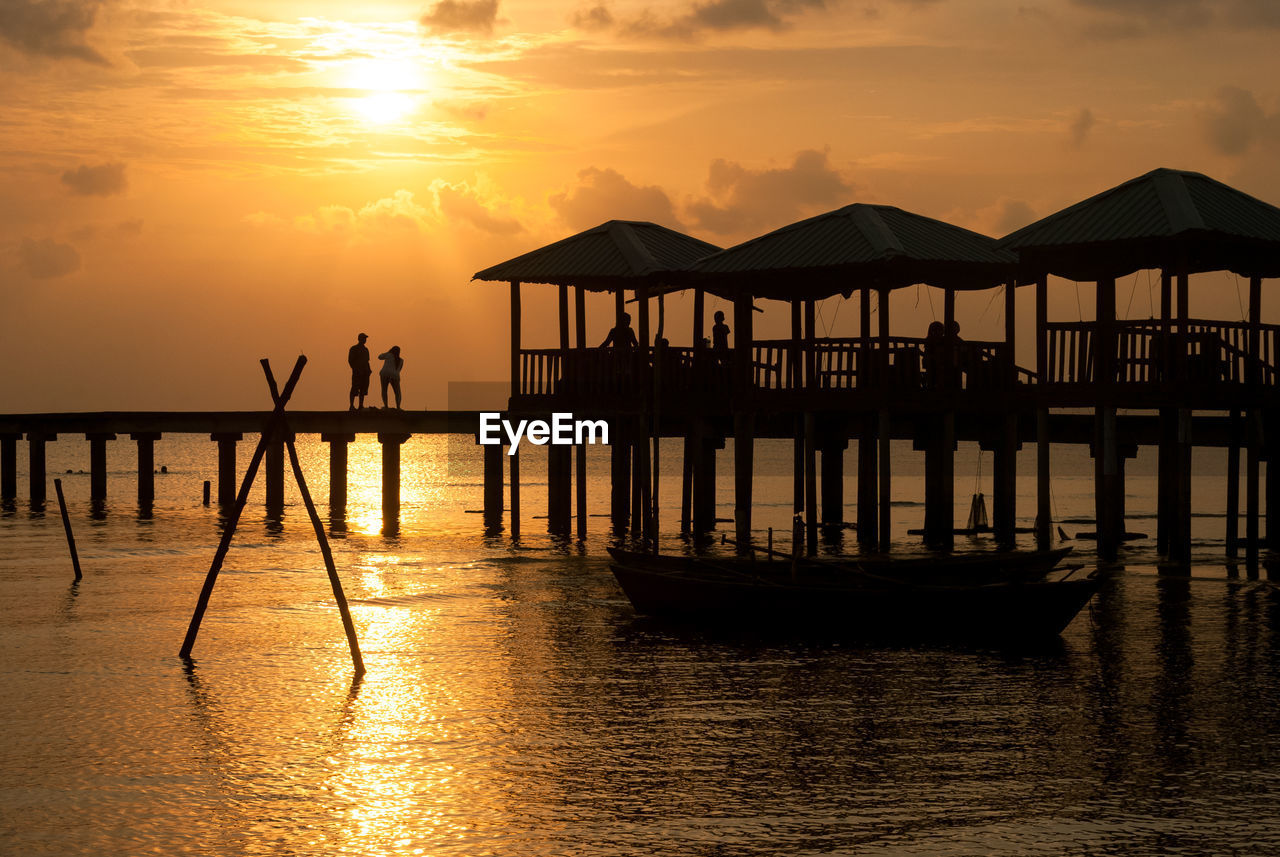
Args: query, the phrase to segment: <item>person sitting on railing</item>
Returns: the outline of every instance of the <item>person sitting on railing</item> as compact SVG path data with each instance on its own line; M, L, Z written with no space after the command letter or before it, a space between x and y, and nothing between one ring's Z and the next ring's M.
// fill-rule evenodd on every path
M625 349L635 348L639 344L635 333L631 326L631 316L627 313L623 313L619 324L614 327L602 343L601 348L612 346L616 348Z

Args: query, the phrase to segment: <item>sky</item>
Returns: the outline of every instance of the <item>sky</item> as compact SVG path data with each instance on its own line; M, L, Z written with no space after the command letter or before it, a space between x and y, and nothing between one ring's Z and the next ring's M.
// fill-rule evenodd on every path
M346 407L346 349L365 331L373 354L401 345L406 408L447 408L449 382L502 381L508 369L508 288L470 280L478 270L612 218L651 220L724 247L853 201L890 204L997 236L1157 166L1200 171L1277 205L1280 196L1280 5L1271 0L655 0L442 0L431 2L315 0L0 0L0 329L6 365L0 412L269 408L258 359L266 356L285 375L300 352L310 359L293 405L314 410ZM1192 314L1239 320L1241 284L1227 273L1193 282ZM941 311L941 293L922 288L896 292L890 307L895 333L918 335ZM525 347L556 345L554 287L524 287ZM960 297L957 315L967 335L1000 338L1002 301L980 292ZM1157 314L1152 277L1142 272L1117 284L1122 318ZM1091 317L1092 287L1056 283L1049 317L1065 321ZM857 304L832 300L819 307L822 333L856 334ZM688 295L669 299L668 338L687 345ZM757 335L785 335L790 314L778 304L757 325ZM592 298L590 337L606 336L611 304ZM1264 299L1264 320L1280 321L1280 299ZM1018 323L1030 323L1031 294L1022 291Z

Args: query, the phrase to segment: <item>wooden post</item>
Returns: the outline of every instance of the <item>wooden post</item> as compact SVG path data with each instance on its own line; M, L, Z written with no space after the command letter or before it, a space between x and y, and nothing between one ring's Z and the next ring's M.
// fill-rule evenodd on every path
M1179 488L1177 458L1177 410L1173 408L1161 408L1159 412L1160 418L1157 457L1157 554L1167 555L1175 532L1177 493Z
M306 362L306 357L300 356L285 387L275 399L275 407L267 425L264 429L249 465L235 502L232 507L218 547L203 586L179 655L185 659L189 658L213 589L253 483L270 441L270 436L276 434L284 420L284 409L291 396Z
M1239 477L1241 420L1239 409L1233 409L1230 414L1230 437L1227 454L1226 481L1227 479L1225 548L1228 559L1236 559L1238 554L1239 518L1239 500L1240 486Z
M204 480L202 484L202 504L208 507L211 503L211 484L210 480Z
M949 336L954 327L955 323L955 299L956 297L954 288L946 287L944 290L944 328Z
M284 449L285 439L281 436L268 437L269 442L265 455L265 502L266 512L269 517L278 517L283 514L284 496Z
M739 296L734 301L735 328L734 335L734 356L736 399L734 419L735 449L735 534L738 541L745 545L750 543L752 516L754 419L750 408L754 407L753 384L753 310L751 296Z
M954 469L954 461L956 445L954 411L948 410L942 416L940 428L941 432L939 472L939 484L940 494L938 500L938 542L936 546L948 552L954 548L954 492L955 488Z
M844 477L843 470L844 452L848 444L845 425L838 422L832 428L832 434L826 438L822 446L821 471L821 519L823 524L837 528L842 527L844 520Z
M716 516L716 456L718 448L723 448L723 441L716 437L711 436L705 420L697 418L694 424L694 449L692 513L693 517L693 532L704 533L714 528Z
M101 503L107 499L107 478L106 441L116 439L116 434L109 432L95 432L84 435L90 444L90 500Z
M521 368L522 362L521 353L521 303L520 282L512 280L510 284L510 334L511 342L510 365L510 396L514 398L520 396L523 392L521 385Z
M625 419L617 419L611 426L611 517L614 528L621 530L627 527L630 515L631 485L631 438L630 427Z
M1246 558L1251 563L1256 563L1259 555L1260 539L1259 524L1261 441L1261 415L1255 408L1246 413L1245 435L1246 447L1246 474L1245 478L1246 490Z
M1052 528L1050 438L1049 429L1049 410L1041 406L1036 413L1037 451L1037 513L1035 521L1036 541L1039 550L1049 550L1052 545Z
M160 432L138 432L130 434L130 438L137 443L137 492L139 509L147 509L153 505L155 496L154 481L154 443L162 437Z
M398 531L400 509L401 461L400 446L411 437L406 433L380 433L376 436L382 448L382 512L384 531L389 534Z
M569 312L568 286L561 283L558 287L559 331L559 339L562 358L567 357L570 339Z
M682 535L688 535L692 529L692 512L693 495L695 451L698 441L691 425L684 438L682 456L681 507L681 522L680 531Z
M231 507L236 502L236 444L244 436L240 433L219 432L210 434L210 439L218 444L218 504L225 508Z
M57 434L31 432L27 434L29 459L29 499L34 504L43 503L47 498L46 453L45 443L56 440Z
M483 514L485 527L489 529L501 527L504 504L503 490L504 486L503 471L504 447L500 444L491 444L483 446L483 473L484 489Z
M348 474L349 444L355 441L355 433L321 433L321 441L329 445L329 511L331 520L340 520L345 518L348 496ZM491 447L485 447L486 451Z
M1266 539L1265 546L1272 552L1280 550L1280 451L1273 443L1268 450L1265 487L1266 513ZM1277 418L1277 411L1269 410L1265 418L1269 424Z
M1048 380L1047 275L1040 275L1035 283L1035 312L1036 316L1035 341L1037 379L1040 396L1040 404L1036 411L1037 452L1037 494L1036 539L1037 547L1042 550L1050 549L1052 542L1052 523L1051 518L1049 416L1045 391L1045 386Z
M1018 445L1018 413L1009 413L1004 418L1002 432L995 445L993 453L993 536L999 545L1013 545L1016 540L1016 495L1017 491L1016 464Z
M1005 327L1004 336L1008 355L1009 369L1009 377L1008 382L1011 388L1017 380L1016 339L1016 281L1011 281L1005 285L1005 309L1004 314Z
M558 535L568 536L572 529L571 483L572 469L572 452L569 447L553 444L547 444L548 491L548 531Z
M891 415L886 405L882 405L879 414L879 536L878 543L881 551L887 552L890 544L891 530L891 461L890 444L892 432ZM889 362L889 304L890 290L882 287L878 292L880 354L878 373L883 382L887 382ZM888 396L886 391L882 396Z
M754 417L750 412L739 412L734 414L735 470L735 537L740 544L749 544L751 537L753 484L753 469Z
M1176 520L1172 527L1173 538L1170 547L1170 558L1180 565L1189 565L1191 557L1191 465L1192 439L1191 435L1192 415L1190 409L1181 408L1177 410L1177 451L1176 460L1178 493L1176 505Z
M62 520L72 562L75 581L80 581L83 577L73 532L62 488L61 479L55 479L54 483Z
M577 444L575 449L576 468L577 535L580 540L586 539L588 531L587 526L587 452L585 444ZM585 292L583 286L575 286L575 320L577 349L584 355L587 348L586 335ZM501 466L499 462L497 469L498 482L497 499L501 503Z
M649 292L647 286L641 285L636 290L639 319L637 336L640 347L638 351L640 388L643 399L642 416L636 437L635 482L639 489L639 510L633 509L633 524L638 510L639 517L637 530L643 540L654 538L653 527L651 448L653 410L655 405L653 398L653 369L652 365L653 343L650 333Z
M703 332L706 328L706 321L703 317L706 311L706 297L701 289L693 289L693 350L695 354L702 350L702 340L705 334Z
M806 484L805 506L806 533L805 538L807 554L812 556L817 554L818 528L816 444L815 427L816 420L812 412L807 411L804 415L805 480Z
M878 524L877 459L877 417L873 414L862 417L858 441L857 512L857 538L860 545L867 549L875 547L879 532Z
M16 463L17 459L17 442L21 437L21 433L2 433L0 437L0 500L14 500L17 495Z
M508 450L509 482L510 500L511 534L513 540L518 540L520 533L520 489L519 466L519 455L518 448Z
M1115 281L1112 277L1097 280L1096 295L1096 323L1095 378L1099 400L1095 408L1095 514L1099 556L1108 561L1116 560L1120 539L1116 519L1117 511L1114 502L1118 472L1116 461L1116 412L1113 392L1115 380L1117 341L1115 327L1116 312Z

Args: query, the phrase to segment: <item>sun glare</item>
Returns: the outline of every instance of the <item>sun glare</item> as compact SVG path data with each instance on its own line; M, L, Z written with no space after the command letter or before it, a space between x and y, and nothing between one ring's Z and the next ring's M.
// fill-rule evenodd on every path
M422 67L408 59L398 58L358 59L349 63L344 75L347 87L354 90L363 90L369 94L352 99L352 105L356 113L368 121L381 124L393 122L402 119L414 110L418 103L417 94L425 84L425 76Z

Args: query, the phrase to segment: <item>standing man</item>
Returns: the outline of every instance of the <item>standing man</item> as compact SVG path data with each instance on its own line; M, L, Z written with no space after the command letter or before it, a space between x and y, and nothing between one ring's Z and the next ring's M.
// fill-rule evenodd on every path
M370 353L365 344L368 337L366 333L359 333L358 342L349 349L348 361L352 371L352 377L350 393L350 410L357 410L356 397L359 396L359 408L363 410L365 397L368 393L369 383L372 372L370 364Z

